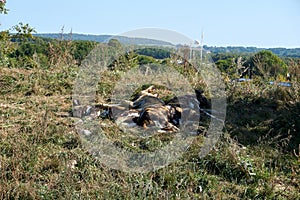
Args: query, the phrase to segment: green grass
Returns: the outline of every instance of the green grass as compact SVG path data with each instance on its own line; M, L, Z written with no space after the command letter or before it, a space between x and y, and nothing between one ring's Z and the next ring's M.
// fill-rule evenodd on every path
M66 66L45 70L34 68L29 70L12 68L0 68L0 83L1 87L0 100L0 199L7 199L299 199L300 161L294 154L300 155L298 150L300 126L299 118L300 108L299 88L276 88L248 85L239 85L229 86L228 109L224 133L213 150L205 157L201 159L197 156L202 143L202 136L198 136L179 160L157 171L145 173L127 173L111 169L88 153L75 129L75 118L63 117L62 113L67 113L71 111L71 101L72 89L78 69L76 66ZM112 86L107 77L106 83L100 83L98 93L102 95L110 94ZM168 140L168 138L158 137L145 149L152 151L158 146L157 141ZM111 128L107 128L108 133L115 139L121 134ZM125 145L129 145L132 140L118 140Z

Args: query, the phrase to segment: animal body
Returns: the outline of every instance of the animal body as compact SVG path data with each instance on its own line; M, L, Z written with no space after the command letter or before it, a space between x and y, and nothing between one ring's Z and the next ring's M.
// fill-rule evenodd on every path
M81 118L84 117L88 117L97 118L95 117L109 118L115 121L118 125L122 125L124 127L130 127L139 126L145 129L156 127L154 128L167 132L177 132L182 124L188 121L199 122L200 116L200 103L198 99L203 103L207 103L206 98L202 95L200 91L196 91L196 95L186 95L179 97L175 97L166 102L159 98L154 86L151 86L146 89L141 91L132 101L126 100L119 100L120 103L112 104L99 104L92 106L88 105L82 106L78 100L74 100L73 104L73 116Z

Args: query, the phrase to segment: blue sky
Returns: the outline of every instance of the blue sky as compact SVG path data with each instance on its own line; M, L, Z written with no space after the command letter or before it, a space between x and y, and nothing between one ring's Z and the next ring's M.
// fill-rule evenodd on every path
M36 29L38 33L59 33L63 25L65 32L70 32L71 28L74 33L98 34L120 34L132 30L142 28L160 28L176 31L192 39L200 39L202 30L204 33L204 44L211 46L245 46L268 47L290 47L288 48L300 47L300 0L182 0L129 0L125 1L117 0L108 0L104 1L98 0L77 1L65 0L38 1L34 0L7 0L7 8L10 10L8 15L0 15L0 21L1 25L0 30L8 29L19 22L28 23Z

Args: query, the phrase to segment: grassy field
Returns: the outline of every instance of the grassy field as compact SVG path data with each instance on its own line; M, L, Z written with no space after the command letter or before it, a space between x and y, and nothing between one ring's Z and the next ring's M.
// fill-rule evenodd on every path
M300 91L296 82L292 88L288 88L250 83L241 84L237 83L231 83L227 85L228 101L226 122L223 134L214 148L206 157L200 159L198 155L201 136L197 137L193 143L179 160L157 171L145 173L127 173L111 169L93 157L83 146L74 124L76 119L66 116L72 111L72 89L78 70L78 66L54 66L48 69L43 69L36 67L31 69L11 68L0 67L0 199L7 199L290 199L300 199L300 155L298 147L300 143ZM106 85L102 82L101 92L105 92Z

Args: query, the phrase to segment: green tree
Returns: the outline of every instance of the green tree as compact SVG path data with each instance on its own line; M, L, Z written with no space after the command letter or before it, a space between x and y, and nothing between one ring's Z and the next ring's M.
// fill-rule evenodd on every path
M9 30L6 30L0 31L0 66L9 66L10 64L10 60L9 56L13 54L17 54L15 52L21 44L21 43L18 42L27 41L30 39L33 39L32 33L35 32L34 28L30 27L29 24L24 24L20 22L19 24L14 26ZM0 0L0 14L8 14L8 9L6 9L6 0ZM25 54L29 54L32 55L31 48L30 50L26 50ZM14 34L11 33L10 30L16 33ZM22 48L21 51L23 51Z
M86 41L73 41L72 46L72 53L73 57L80 66L82 60L88 55L97 44L96 42Z
M267 50L263 50L255 54L251 59L251 63L253 68L256 68L259 74L263 76L265 80L269 80L271 79L276 80L279 75L285 75L287 72L287 66L278 56Z
M14 38L15 38L21 41L27 40L29 39L33 39L32 33L35 33L36 32L34 28L33 28L28 24L24 24L21 22L17 25L13 26L12 30L16 32L16 34L11 35L13 39Z
M13 51L14 50L13 46L10 41L10 34L8 30L4 30L6 31L0 31L0 66L7 66L9 63L7 55ZM7 14L8 10L8 9L5 8L6 0L0 0L0 14ZM1 26L1 22L0 24Z
M0 14L7 14L8 13L8 9L5 8L6 0L0 0Z
M112 38L114 39L110 39L108 43L108 46L113 47L119 49L123 48L122 47L122 44L116 39Z
M224 59L221 59L215 62L217 63L215 63L216 65L219 69L220 70L222 71L220 72L227 73L230 75L233 75L235 73L235 69L233 65L232 58L225 58L227 59L222 60Z

